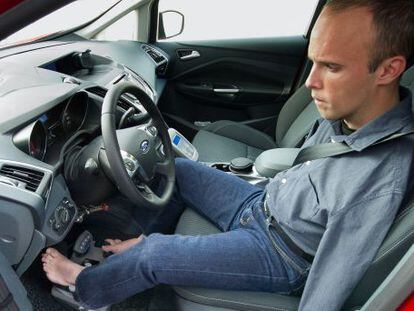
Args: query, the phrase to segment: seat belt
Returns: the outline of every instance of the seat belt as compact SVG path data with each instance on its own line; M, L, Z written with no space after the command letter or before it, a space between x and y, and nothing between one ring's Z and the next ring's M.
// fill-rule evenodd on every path
M18 311L19 309L16 303L12 294L9 290L6 284L1 275L0 276L0 310L7 311Z
M344 143L329 143L319 144L311 146L301 149L294 161L292 165L293 166L312 160L335 156L353 152L357 152L356 151ZM414 134L414 130L412 130L407 132L395 134L383 139L378 141L367 148L368 149L375 146L395 139L409 135Z

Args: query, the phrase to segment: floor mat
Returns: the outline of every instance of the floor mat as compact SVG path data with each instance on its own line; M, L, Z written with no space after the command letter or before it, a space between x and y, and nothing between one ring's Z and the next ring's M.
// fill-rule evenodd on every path
M43 272L40 260L36 260L28 270L24 274L22 277L22 282L26 289L28 297L32 304L34 311L50 311L73 310L60 303L50 294L52 285ZM112 311L169 311L174 310L174 299L172 289L166 286L159 286L155 288L135 295L118 304L114 304L111 308Z

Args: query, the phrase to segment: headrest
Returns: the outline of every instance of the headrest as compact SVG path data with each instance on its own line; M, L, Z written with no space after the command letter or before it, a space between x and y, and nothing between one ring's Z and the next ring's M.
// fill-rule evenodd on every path
M414 95L414 65L413 65L405 71L401 79L400 84L405 87L408 88ZM413 112L414 110L414 103L413 105Z

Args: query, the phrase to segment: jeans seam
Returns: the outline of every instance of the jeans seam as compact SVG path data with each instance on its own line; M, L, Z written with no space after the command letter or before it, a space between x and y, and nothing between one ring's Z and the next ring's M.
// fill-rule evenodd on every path
M202 271L198 270L178 269L170 269L160 268L162 269L157 269L157 271L173 271L178 272L176 271L185 272L193 272L210 274L214 274L239 277L244 277L249 276L247 277L261 278L265 278L273 280L285 280L289 282L289 279L286 277L276 277L265 275L244 274L242 273L228 273L222 272Z
M306 274L308 270L307 268L303 268L301 267L285 252L279 244L274 238L271 234L271 233L268 227L267 226L266 231L271 242L274 247L274 248L284 260L288 262L292 268L300 274L300 276L306 275Z
M277 240L273 237L270 231L268 224L268 219L264 219L265 228L264 229L272 245L274 250L280 255L282 259L298 273L300 274L299 277L303 276L307 274L309 270L309 267L303 268L298 265L283 249L279 244ZM256 211L258 212L257 216L258 218L262 218L260 214L259 215L260 211ZM257 221L262 223L264 221L261 219L257 219Z

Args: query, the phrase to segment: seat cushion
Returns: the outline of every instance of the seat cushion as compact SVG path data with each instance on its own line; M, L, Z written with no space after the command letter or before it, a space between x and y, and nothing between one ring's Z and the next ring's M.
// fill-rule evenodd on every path
M197 134L192 142L199 154L199 161L204 162L229 162L233 159L239 157L245 157L253 160L265 150L248 145L245 143L210 132L209 131L201 130Z
M180 298L186 301L186 303L180 303L180 310L197 310L197 304L218 307L222 310L253 310L257 311L268 310L280 311L283 310L297 310L299 303L299 297L288 296L262 292L236 291L201 288L189 287L174 287L175 291ZM186 209L181 217L176 229L176 234L191 235L206 235L221 232L213 224L192 210ZM206 308L205 310L211 310Z

